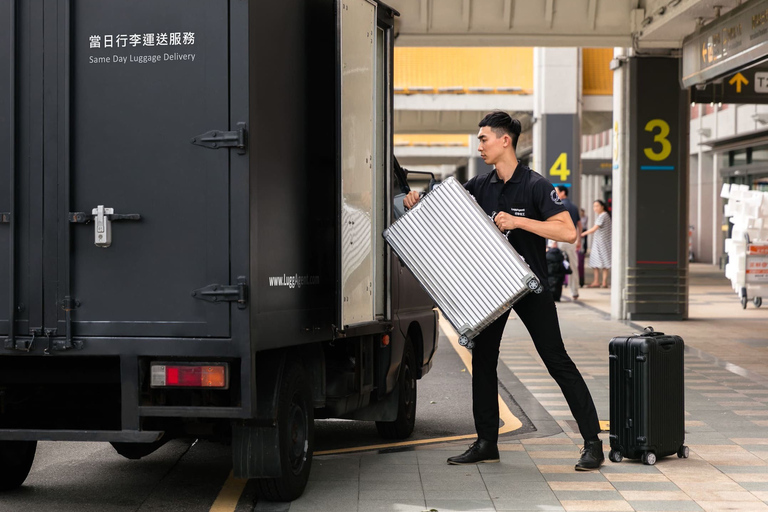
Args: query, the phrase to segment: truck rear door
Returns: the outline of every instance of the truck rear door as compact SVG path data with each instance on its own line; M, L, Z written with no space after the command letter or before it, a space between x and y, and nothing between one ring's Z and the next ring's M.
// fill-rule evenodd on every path
M10 270L9 266L10 252L10 244L11 176L13 133L12 104L13 100L11 87L12 81L11 76L13 63L11 59L13 31L12 20L15 16L11 0L0 0L0 60L3 64L0 68L0 336L8 335L9 331Z
M72 315L73 333L84 336L225 337L230 334L230 307L199 300L192 293L213 284L229 284L229 176L230 152L215 141L231 136L229 114L228 2L202 0L126 1L80 0L71 3L71 20L62 19L63 44L70 48L69 61L59 67L60 101L69 102L68 115L60 123L61 166L58 170L62 201L60 236L70 244L60 244L60 260L66 262L58 291L56 308L70 296L77 306ZM107 245L107 229L111 228L111 244ZM59 327L64 327L62 314L58 314ZM0 201L4 201L4 189L0 188Z

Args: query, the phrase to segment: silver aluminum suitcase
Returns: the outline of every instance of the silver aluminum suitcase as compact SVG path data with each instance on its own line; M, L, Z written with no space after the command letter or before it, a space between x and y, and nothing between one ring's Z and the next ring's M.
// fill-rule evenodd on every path
M472 348L471 339L504 313L517 301L531 291L539 293L543 290L536 276L474 199L456 179L448 178L421 199L418 204L384 231L383 236L433 299L443 314L460 335L462 344Z

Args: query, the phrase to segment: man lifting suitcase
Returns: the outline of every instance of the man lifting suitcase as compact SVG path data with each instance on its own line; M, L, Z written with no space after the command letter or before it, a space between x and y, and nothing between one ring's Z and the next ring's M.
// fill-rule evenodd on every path
M504 112L496 111L485 116L479 123L479 152L486 163L496 167L490 173L472 178L464 186L475 198L486 213L499 212L494 221L502 232L509 232L507 238L515 249L525 260L541 282L546 285L547 279L545 252L547 239L572 243L576 241L576 229L554 188L548 180L518 162L515 151L521 128L520 122ZM546 290L539 294L530 293L512 307L527 329L539 354L550 374L560 386L585 442L582 454L575 467L580 470L598 469L604 460L602 441L597 437L600 429L596 409L586 383L566 351L561 334L554 300L550 291ZM465 453L448 458L448 464L472 464L500 461L497 445L499 420L497 368L501 337L510 312L506 312L477 336L472 354L472 379L473 413L478 438ZM419 200L418 192L412 191L404 199L405 208L412 208Z

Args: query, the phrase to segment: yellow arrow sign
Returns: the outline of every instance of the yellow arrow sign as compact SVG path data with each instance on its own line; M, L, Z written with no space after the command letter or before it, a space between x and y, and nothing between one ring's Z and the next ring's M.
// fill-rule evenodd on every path
M749 81L745 78L743 74L738 73L732 77L729 82L730 85L736 85L736 92L741 94L742 85L748 85Z

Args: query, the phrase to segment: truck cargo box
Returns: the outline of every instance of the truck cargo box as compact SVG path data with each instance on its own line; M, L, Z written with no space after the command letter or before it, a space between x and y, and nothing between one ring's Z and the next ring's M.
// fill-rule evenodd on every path
M242 435L266 438L259 428L280 429L276 400L285 375L302 374L311 384L310 407L329 415L348 415L396 393L407 339L414 354L415 376L427 373L435 347L436 327L431 302L401 268L379 235L391 223L395 180L392 171L392 92L393 10L380 2L365 0L163 0L0 0L0 390L0 440L101 440L116 443L155 443L167 436L174 418L226 420ZM255 468L253 453L241 466L243 476L280 476L280 460ZM351 354L357 366L354 383L326 368L337 358L348 360ZM391 405L358 415L367 419L392 421Z

